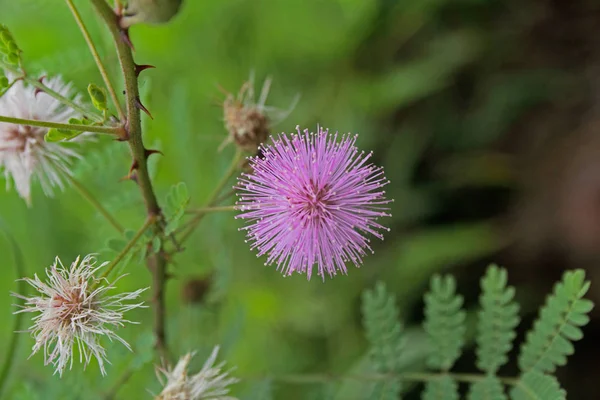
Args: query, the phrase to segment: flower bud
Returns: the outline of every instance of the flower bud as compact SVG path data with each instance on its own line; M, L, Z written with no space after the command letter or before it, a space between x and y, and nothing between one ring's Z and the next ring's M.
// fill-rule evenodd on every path
M88 84L88 92L90 96L92 102L95 108L101 111L107 111L107 98L105 89L101 88L94 84Z
M172 19L178 12L182 3L182 0L129 0L125 8L120 21L121 28L128 28L135 24L141 23L154 24L165 23Z
M253 77L252 75L249 80L242 86L236 98L232 94L228 94L226 99L223 104L225 126L229 134L229 136L221 146L221 148L228 143L233 142L244 151L255 153L260 145L265 141L269 135L272 124L279 123L288 116L295 106L297 97L288 110L282 110L272 107L265 106L271 83L271 79L267 78L263 85L258 101L255 100Z

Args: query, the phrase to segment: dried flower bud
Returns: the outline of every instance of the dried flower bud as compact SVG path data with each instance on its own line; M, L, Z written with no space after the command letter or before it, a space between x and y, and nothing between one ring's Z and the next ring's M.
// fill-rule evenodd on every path
M191 304L197 304L202 303L209 291L211 287L212 281L212 277L208 276L210 277L194 278L190 279L184 283L181 294L182 300L184 303Z
M239 379L230 376L228 371L223 370L224 362L214 365L219 351L219 346L216 346L200 371L194 375L190 375L188 369L191 360L195 353L189 353L179 359L178 363L173 367L163 367L157 368L157 375L163 387L162 393L155 397L155 400L238 400L234 397L228 396L230 385L237 383Z
M254 83L252 74L249 81L245 82L238 93L237 98L229 93L223 104L224 116L224 122L229 135L220 148L221 149L229 143L233 142L243 150L249 152L256 152L258 148L269 136L271 125L280 122L288 116L295 106L297 98L288 110L280 110L265 106L271 83L271 79L267 78L264 82L258 102L255 102Z

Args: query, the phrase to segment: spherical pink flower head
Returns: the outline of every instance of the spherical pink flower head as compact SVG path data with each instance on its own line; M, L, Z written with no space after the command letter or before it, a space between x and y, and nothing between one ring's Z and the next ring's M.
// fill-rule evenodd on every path
M384 186L389 183L384 176L383 169L368 162L372 154L359 151L355 146L357 135L342 135L338 142L338 136L320 128L316 134L306 130L302 132L297 128L299 132L290 135L282 134L272 140L272 144L262 145L259 152L263 155L248 159L253 173L242 174L238 181L239 199L236 206L243 212L235 218L247 219L249 223L242 229L247 230L247 237L258 251L257 256L268 255L265 265L275 264L286 275L290 275L295 271L306 273L309 280L314 264L318 266L318 273L324 280L325 272L331 277L339 271L346 274L346 262L350 261L359 268L367 250L372 252L367 234L383 240L382 230L389 230L377 222L380 217L390 216L387 205L392 201L385 198Z

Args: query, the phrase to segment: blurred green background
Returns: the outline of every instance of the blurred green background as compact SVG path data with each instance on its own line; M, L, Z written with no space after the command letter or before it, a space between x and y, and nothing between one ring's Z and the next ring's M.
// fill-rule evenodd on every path
M274 133L321 125L337 131L359 133L358 147L374 151L376 163L385 166L389 196L395 200L385 241L374 243L375 254L366 258L363 267L324 282L298 275L286 279L251 253L232 214L209 215L170 268L174 276L168 283L168 336L174 354L198 350L194 366L199 367L215 343L222 345L220 359L237 368L234 374L247 379L234 387L240 398L257 399L268 382L261 377L291 373L362 372L367 345L361 328L360 293L382 279L395 294L407 326L420 322L421 296L433 272L454 271L470 305L476 301L479 279L490 260L507 265L524 303L525 323L565 267L587 267L593 278L600 247L600 141L596 135L599 53L595 30L600 9L594 1L432 0L188 0L172 24L161 26L137 26L130 29L137 63L157 66L141 75L141 91L154 120L144 117L145 143L165 153L150 160L160 200L174 183L186 182L194 205L201 206L226 169L234 152L232 145L218 153L217 149L227 135L223 125L220 86L235 94L254 70L258 87L267 75L274 78L267 104L285 109L299 93L302 98L290 116L273 128ZM96 364L83 373L78 364L59 381L40 354L26 360L34 340L22 334L8 399L96 399L127 377L116 398L141 400L161 391L153 372L150 331L152 313L146 308L129 316L142 324L120 329L120 334L133 345L136 356L117 345L109 347L108 378L101 378ZM58 254L66 264L80 254L99 253L102 260L114 256L106 242L116 236L109 225L72 188L47 200L36 185L31 209L13 191L0 193L0 217L7 223L25 255L27 274L42 273ZM8 25L23 50L28 70L62 75L84 92L88 83L103 83L65 3L53 0L0 0L0 22ZM86 147L84 160L76 165L76 176L132 231L143 223L143 206L135 184L119 181L131 164L126 146L108 139ZM598 367L594 357L596 322L575 357L559 376L573 398L584 399ZM10 291L16 289L9 244L0 239L3 274L0 291L0 355L5 353L12 324ZM109 36L85 0L76 1L107 65L117 77L117 62ZM133 290L151 283L144 263L130 261L118 289ZM274 384L277 399L304 399L320 390L317 385ZM409 338L411 352L406 364L419 365L425 353L422 334L415 330ZM337 387L338 399L363 399L361 384L346 381ZM210 283L201 301L191 301L187 288L194 279ZM467 372L474 367L468 355L462 368Z

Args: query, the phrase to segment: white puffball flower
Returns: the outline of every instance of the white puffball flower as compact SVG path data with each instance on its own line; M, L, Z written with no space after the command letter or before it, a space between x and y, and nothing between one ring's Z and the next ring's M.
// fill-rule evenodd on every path
M61 377L67 364L71 370L73 363L73 348L77 346L80 362L84 364L84 370L95 356L103 376L107 374L103 363L108 362L107 353L98 340L103 336L120 342L131 351L130 345L113 331L127 323L135 323L124 318L124 313L135 308L144 307L142 303L126 303L137 298L148 288L131 292L106 295L116 287L104 278L96 278L95 273L110 263L106 262L99 265L93 255L88 255L81 260L79 256L67 269L57 256L53 265L46 269L47 279L44 283L35 273L34 278L22 278L35 289L36 293L29 297L14 293L11 295L25 300L25 305L15 313L31 312L39 314L33 317L33 324L28 331L36 341L32 349L32 355L43 349L45 365L52 364Z
M228 371L221 371L225 363L223 362L213 367L220 347L216 346L200 371L194 375L188 375L188 367L191 360L195 353L189 353L179 359L174 368L158 368L157 373L159 380L164 387L161 393L154 400L238 400L235 397L227 396L229 392L229 385L239 382L239 379L230 376ZM160 375L164 375L166 382L163 382L163 377Z
M64 173L70 174L70 167L72 160L80 157L77 152L58 143L49 143L44 141L44 137L49 128L22 125L0 122L0 171L4 171L8 190L12 180L17 193L31 206L31 183L33 176L39 182L46 196L53 196L54 188L65 189ZM64 105L54 98L40 90L19 80L0 98L0 115L15 118L62 123L68 123L69 119L75 117L80 117L75 111ZM72 99L76 103L81 103L81 96L75 95L71 84L63 82L59 76L44 80L45 85L54 91L67 98ZM11 81L15 77L8 76Z

